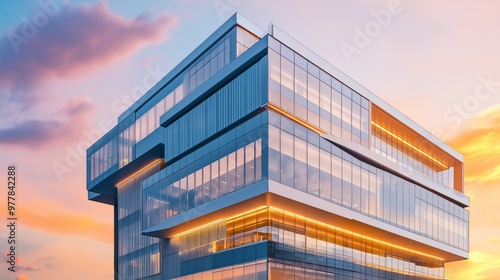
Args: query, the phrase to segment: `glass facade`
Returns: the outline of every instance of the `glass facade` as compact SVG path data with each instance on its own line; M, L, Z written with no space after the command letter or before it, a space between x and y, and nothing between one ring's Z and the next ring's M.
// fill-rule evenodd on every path
M250 32L249 32L240 26L237 26L237 46L236 44L237 50L237 56L239 56L243 53L255 43L259 40L259 38Z
M117 164L118 162L118 154L114 152L117 150L117 139L112 139L114 140L108 142L98 149L95 153L90 156L90 165L91 163L90 176L91 180L95 179L98 176Z
M169 110L176 104L180 102L185 97L182 83L181 85L171 92L143 115L136 120L135 125L135 129L136 133L135 137L135 141L138 142L143 139L150 134L155 130L160 127L159 120L162 115Z
M413 172L416 172L431 179L433 181L449 188L453 188L454 184L453 176L454 172L454 167L449 167L444 164L424 151L423 148L418 148L422 145L415 144L409 139L405 139L402 137L382 126L376 123L373 123L372 128L371 149L380 155L388 159Z
M463 250L468 250L468 226L469 216L468 211L442 197L420 186L360 160L339 148L316 133L275 113L269 112L269 179L276 181L299 190L343 206L355 211L396 226Z
M240 55L255 43L259 39L257 37L241 27L237 26L221 39L203 55L188 69L184 75L185 92L190 93L227 65L238 56ZM230 42L236 42L236 44L232 43Z
M181 117L166 127L166 140L169 144L165 152L167 162L222 130L261 107L264 103L265 97L263 92L262 81L263 69L265 60L261 60L247 70L242 74L224 86Z
M180 263L179 267L170 269L177 272L170 275L178 279L200 279L198 277L214 277L210 279L298 279L414 279L443 278L444 264L443 259L375 239L272 207L263 207L226 220L202 226L176 236L168 241L170 249L166 251L167 259L173 263ZM207 256L218 256L222 258L224 252L230 252L239 248L249 248L255 250L254 254L246 254L247 259L233 260L234 266L202 270L203 263L208 261ZM260 259L257 246L266 247L268 263ZM248 265L255 266L248 269Z
M143 169L143 170L122 182L117 185L118 217L117 225L118 229L118 279L129 280L142 278L160 273L160 243L158 238L151 237L142 235L142 196L141 181L159 171L163 165L161 161L156 161Z
M135 144L140 141L160 127L159 118L194 90L254 44L259 38L240 27L235 27L209 49L205 51L203 55L195 60L188 69L181 74L182 79L176 78L167 86L162 88L157 94L162 100L153 100L147 103L150 108L141 115L135 117L134 113L109 132L93 145L87 152L88 169L87 180L95 184L100 182L100 175L106 176L116 171L135 159ZM257 86L259 81L255 81Z
M235 279L244 280L248 279L251 280L255 280L268 279L267 262L268 261L262 260L260 261L252 262L239 265L233 265L211 270L201 272L185 276L174 278L172 279L179 280L200 280L198 279L214 280Z
M152 176L143 182L144 196L143 206L144 210L144 228L148 228L157 224L163 220L203 205L204 204L245 187L250 186L263 179L262 169L262 137L267 131L266 126L261 124L266 114L260 114L237 127L225 133L199 149L179 160L178 162Z
M463 194L443 191L440 185L454 189L460 176L456 172L462 163L459 157L445 152L442 145L418 135L412 121L395 119L373 102L375 98L346 78L339 79L311 54L308 59L287 46L299 47L271 34L261 40L243 26L229 24L219 30L187 59L154 94L149 91L146 102L134 105L132 112L87 151L87 185L92 201L112 197L116 212L117 279L443 279L445 258L465 259L469 249L469 213L465 208L468 202ZM393 228L394 240L381 240L384 231ZM253 196L251 201L235 204L239 194ZM415 249L422 240L432 241L424 246L425 253ZM208 213L210 209L230 205L231 217L224 208ZM306 201L326 203L332 209L322 208ZM357 218L345 223L338 217L350 215ZM397 169L376 154L397 164ZM160 124L160 116L171 117ZM291 196L279 194L285 189Z
M269 42L269 102L276 105L299 118L306 121L324 133L333 135L353 142L368 147L368 136L370 132L370 124L369 120L370 110L369 101L365 98L284 45L270 37Z

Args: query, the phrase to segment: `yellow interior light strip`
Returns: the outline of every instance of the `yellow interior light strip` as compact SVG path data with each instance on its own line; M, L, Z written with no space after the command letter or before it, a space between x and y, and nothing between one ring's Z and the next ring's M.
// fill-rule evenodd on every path
M267 206L260 206L260 207L241 213L238 214L228 218L220 219L198 226L176 234L171 237L173 238L178 237L189 233L194 232L199 230L210 226L221 222L231 220L243 216L269 207Z
M272 103L268 103L267 108L274 111L283 116L295 122L300 124L305 127L319 134L327 134L327 132L321 129L302 119L283 109L276 105Z
M139 170L135 172L131 175L122 180L118 183L117 182L116 187L118 187L127 181L138 175L142 172L154 165L159 163L164 161L162 160L164 159L159 158L161 159L157 159L151 162L144 167Z
M392 137L396 139L421 154L435 162L441 166L447 169L449 167L444 164L435 158L418 148L412 144L393 133L387 129L376 123L372 121L371 123L376 127L381 130L385 132Z
M271 206L261 206L259 207L233 216L228 218L220 219L210 222L194 228L189 229L185 231L174 235L172 238L181 236L213 225L221 222L228 221L244 216L248 214L262 210L268 208L269 210L282 213L293 218L297 218L312 222L322 226L323 227L332 229L336 231L341 231L350 235L365 239L372 242L377 242L390 248L396 249L421 256L430 258L441 261L444 261L445 259L432 255L411 249L397 245L358 233L331 225L309 218L287 211Z
M202 225L194 228L189 229L180 233L173 235L172 238L178 237L181 236L194 232L198 231L202 229L206 228L219 223L223 222L226 219L219 219Z
M296 217L319 224L325 227L333 229L337 231L343 231L344 233L351 234L355 236L363 238L373 242L374 241L391 248L395 248L404 251L414 254L416 254L427 257L442 261L446 260L445 259L418 251L390 243L374 238L347 230L334 226L312 219L294 213L270 206L270 210L281 212L292 217Z

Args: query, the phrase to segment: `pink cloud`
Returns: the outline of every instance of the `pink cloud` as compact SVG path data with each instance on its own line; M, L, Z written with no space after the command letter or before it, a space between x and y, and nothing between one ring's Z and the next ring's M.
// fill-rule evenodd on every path
M160 43L167 39L169 32L177 23L178 18L168 13L154 19L145 15L139 16L133 19L126 19L113 13L105 3L93 5L64 5L54 16L49 18L46 25L39 27L33 38L26 38L23 33L25 21L15 28L0 40L0 59L2 65L0 69L0 89L7 93L9 101L18 101L29 107L40 98L33 89L49 80L57 78L69 78L85 74L107 66L136 52L142 47L155 43ZM21 42L12 38L24 38Z
M60 262L55 255L48 255L50 256L45 256L37 258L33 263L35 265L24 265L24 258L17 257L16 269L17 272L26 272L49 271L57 270L60 266ZM9 262L8 252L4 252L3 256L4 258L4 262ZM17 279L30 279L26 274L20 274Z
M26 147L36 149L42 146L55 145L59 145L63 143L83 137L81 133L82 129L87 126L87 120L90 114L93 110L93 106L86 97L82 96L71 100L65 105L60 114L65 118L61 120L47 120L29 119L11 127L0 130L0 144L6 145Z

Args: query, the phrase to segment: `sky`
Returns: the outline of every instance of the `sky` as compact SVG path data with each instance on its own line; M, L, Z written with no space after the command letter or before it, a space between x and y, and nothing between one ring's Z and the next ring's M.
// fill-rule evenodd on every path
M17 269L15 273L8 271L5 260L0 266L0 279L53 279L96 280L113 279L113 207L87 200L85 160L85 149L117 123L120 113L178 63L236 11L265 29L271 22L444 141L463 155L465 162L465 190L470 199L470 260L446 264L446 277L453 279L496 279L500 274L500 221L496 215L499 209L497 199L500 195L500 32L499 1L411 1L407 0L309 1L220 0L136 1L93 1L42 0L38 1L0 1L0 181L6 186L8 165L16 165ZM7 224L7 188L0 188L0 224ZM8 254L7 226L0 226L0 250Z

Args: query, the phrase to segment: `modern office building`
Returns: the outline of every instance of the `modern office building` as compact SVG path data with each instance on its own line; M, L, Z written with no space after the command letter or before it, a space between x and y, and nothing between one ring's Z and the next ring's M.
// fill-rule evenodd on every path
M115 263L117 279L443 279L445 263L468 258L469 244L469 198L464 195L463 157L404 115L274 26L266 32L236 13L117 119L119 124L87 150L87 187L90 200L113 205L115 213Z

